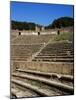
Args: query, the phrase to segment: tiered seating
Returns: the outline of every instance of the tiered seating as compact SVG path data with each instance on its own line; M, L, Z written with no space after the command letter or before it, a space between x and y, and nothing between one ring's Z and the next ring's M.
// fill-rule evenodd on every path
M43 45L45 45L43 44L47 42L55 35L39 35L41 36L33 35L19 35L21 36L17 36L12 42L11 40L11 58L12 60L27 61L27 59L32 57L33 54L39 51L42 46Z
M73 54L74 56L73 51L73 43L51 43L49 44L32 60L35 61L43 61L56 62L73 62Z
M69 75L65 75L54 73L47 73L38 71L24 70L20 69L16 69L16 70L13 74L12 72L11 83L12 81L11 86L12 86L11 91L12 96L10 97L13 98L28 97L35 97L39 96L37 97L44 96L51 96L62 95L73 94L74 92L73 81L73 79L74 81L73 76Z
M63 42L55 43L51 43L47 42L52 38L52 35L42 35L38 36L32 35L33 36L28 35L30 36L19 36L12 41L11 44L11 60L13 61L11 65L11 66L13 69L11 76L11 98L31 97L51 96L52 96L72 94L74 93L74 89L73 85L74 85L73 71L73 63L47 63L50 62L73 62L74 50L73 50L74 48L72 43L61 43ZM66 68L69 74L65 74L66 72ZM31 57L33 61L29 61L30 59ZM39 62L34 62L34 61L38 61ZM70 70L67 69L69 68ZM50 71L51 69L51 73ZM71 72L71 76L70 74ZM34 67L35 66L37 67ZM46 70L43 70L44 69ZM53 70L55 71L52 71Z
M28 58L32 56L32 54L33 54L38 51L41 47L43 45L39 44L33 45L29 44L31 45L11 45L11 59L14 60L26 61Z
M12 42L16 37L17 39L17 35L11 35L10 37Z
M17 36L19 37L13 41L12 40L13 44L32 44L36 43L36 44L40 43L44 43L45 41L45 43L49 41L54 35L38 35L40 36L36 35L25 35L21 36Z

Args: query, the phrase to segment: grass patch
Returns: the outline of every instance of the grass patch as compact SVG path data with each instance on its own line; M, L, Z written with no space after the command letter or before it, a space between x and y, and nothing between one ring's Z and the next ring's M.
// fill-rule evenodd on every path
M54 39L54 41L63 41L64 40L73 41L73 33L64 33L57 35Z

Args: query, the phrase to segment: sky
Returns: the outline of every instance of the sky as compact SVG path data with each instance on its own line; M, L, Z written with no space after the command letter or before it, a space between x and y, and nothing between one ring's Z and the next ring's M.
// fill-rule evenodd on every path
M39 24L45 26L49 25L50 24L56 19L62 17L73 17L73 6L72 5L68 5L54 4L49 4L35 3L21 2L16 2L12 1L11 4L10 8L11 6L11 20L19 21L24 22L33 22L37 24Z

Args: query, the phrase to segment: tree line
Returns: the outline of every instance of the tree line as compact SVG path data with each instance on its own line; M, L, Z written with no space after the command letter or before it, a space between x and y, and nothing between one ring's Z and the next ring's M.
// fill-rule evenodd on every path
M52 24L47 25L49 26L45 26L45 29L58 28L66 27L71 26L75 25L74 24L74 19L69 17L62 17L57 19L55 19L52 23ZM41 27L43 26L33 23L29 22L31 23L27 22L20 22L12 20L11 23L11 29L17 30L15 29L22 30L35 30L36 25L37 26Z
M11 29L17 30L15 29L22 30L35 30L35 23L20 22L16 21L11 21Z
M45 27L46 29L55 28L64 28L62 27L66 28L64 27L74 26L74 19L69 17L63 17L56 19L52 22L53 23Z

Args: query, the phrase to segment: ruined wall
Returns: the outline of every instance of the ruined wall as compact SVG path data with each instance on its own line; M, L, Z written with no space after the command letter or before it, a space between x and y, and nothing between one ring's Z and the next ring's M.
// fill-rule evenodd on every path
M39 31L41 35L50 34L57 34L57 31L60 30L60 33L68 32L72 32L73 34L73 27L68 27L59 29L55 28L57 29L51 29L45 30L42 26L42 29L36 27L36 30L34 31L30 30L26 31L26 30L21 31L17 30L11 30L11 34L14 35L19 35L19 32L21 32L21 35L38 35L38 33Z
M57 63L53 62L55 63L45 62L24 62L26 61L19 62L21 61L17 62L18 61L14 62L13 63L13 69L15 70L17 68L25 69L34 70L46 72L56 73L63 74L67 74L72 75L73 73L73 68L74 70L73 65L73 63Z

